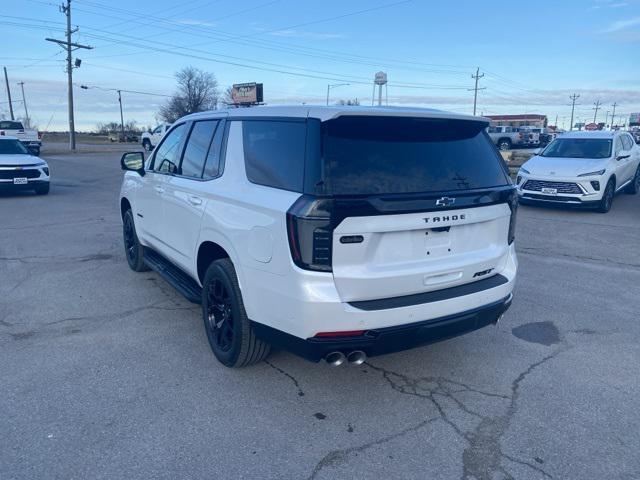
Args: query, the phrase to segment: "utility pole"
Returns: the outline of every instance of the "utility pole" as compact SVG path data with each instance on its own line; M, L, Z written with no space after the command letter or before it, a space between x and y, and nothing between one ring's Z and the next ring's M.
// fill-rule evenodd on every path
M556 127L557 130L558 126L558 115L557 113L555 118L555 122L554 126Z
M615 103L612 105L613 108L611 120L611 126L613 129L614 125L615 111L617 106L617 102L613 102Z
M605 124L605 129L608 123L608 120L610 111L606 111Z
M4 67L4 73L6 85L6 87L8 99L9 108L11 120L15 120L14 115L12 104L11 95L9 84L8 76L6 67Z
M599 100L598 100L594 103L594 107L593 109L595 110L593 123L596 123L597 114L601 104Z
M477 67L476 73L475 75L471 74L471 78L475 79L475 86L473 90L474 92L474 100L473 113L474 117L476 115L477 103L477 98L478 90L482 90L483 90L487 87L484 87L479 89L478 87L478 83L479 79L484 77L485 76L484 72L483 74L479 74L479 67Z
M573 122L574 118L574 111L576 103L575 104L576 100L581 96L578 94L574 94L569 97L572 101L571 121L570 122L570 131L572 131L574 126Z
M123 116L122 103L121 94L121 90L117 90L118 94L118 98L120 110L121 122L121 130L122 142L126 142L124 125Z
M29 117L28 112L25 95L24 92L24 82L22 81L17 83L21 87L22 95L22 100L25 112L25 119L26 127L30 129L30 121Z
M53 42L65 47L67 52L67 66L68 88L68 105L69 127L69 133L70 149L74 152L76 148L75 135L74 111L73 102L73 80L72 75L73 69L79 67L81 62L79 58L75 60L75 68L72 63L72 52L77 49L92 49L92 47L71 42L71 35L77 31L78 28L71 30L71 0L67 0L65 5L61 5L60 9L66 16L67 23L66 36L66 41L47 38L44 40Z

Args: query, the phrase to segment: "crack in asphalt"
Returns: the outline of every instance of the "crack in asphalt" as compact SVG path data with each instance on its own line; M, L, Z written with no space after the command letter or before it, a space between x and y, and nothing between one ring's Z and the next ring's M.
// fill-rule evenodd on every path
M629 267L632 269L640 268L640 264L616 261L609 258L570 254L555 252L549 252L547 248L533 247L518 247L518 254L531 255L537 255L544 254L545 257L554 256L563 258L567 258L584 261L584 260L602 264L610 264L619 267Z
M298 391L297 395L301 397L306 395L305 394L305 393L300 386L299 381L292 375L281 368L275 365L269 361L268 360L264 360L264 362L272 368L274 369L281 374L289 378L293 383Z
M314 479L325 468L335 466L345 462L350 453L359 452L402 436L419 429L436 420L441 420L468 444L462 453L463 469L461 480L491 480L495 473L500 473L507 479L515 478L504 468L503 461L506 460L530 468L546 478L554 478L538 465L511 456L503 452L500 442L517 410L521 383L536 369L554 358L567 348L557 350L530 365L512 381L509 395L485 391L467 384L439 376L431 376L414 378L367 362L368 367L382 374L392 389L402 394L418 397L429 401L436 410L437 416L423 421L406 429L362 445L339 450L332 450L317 463L308 479ZM509 401L504 414L496 416L484 415L468 407L463 401L455 396L460 393L475 393L486 397ZM457 409L480 420L477 426L471 431L466 432L451 419L443 402L448 399L455 404Z
M380 445L414 432L422 428L435 421L440 420L440 417L434 417L422 421L415 425L406 428L400 431L383 437L361 445L344 449L332 450L321 459L317 464L307 480L313 480L324 468L338 465L345 462L350 454L364 451L374 446Z

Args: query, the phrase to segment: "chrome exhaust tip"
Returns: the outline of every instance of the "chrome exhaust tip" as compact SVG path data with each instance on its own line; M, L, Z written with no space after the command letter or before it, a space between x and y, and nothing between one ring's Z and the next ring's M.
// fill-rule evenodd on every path
M353 365L359 365L363 364L366 360L366 354L362 351L353 351L348 354L347 359L348 362Z
M330 365L336 367L342 365L344 362L346 357L345 356L342 352L337 351L329 353L325 357L325 361Z

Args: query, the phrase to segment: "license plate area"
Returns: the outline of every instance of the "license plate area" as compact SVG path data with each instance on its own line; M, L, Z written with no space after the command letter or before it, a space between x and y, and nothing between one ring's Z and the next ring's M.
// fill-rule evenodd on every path
M555 188L550 188L544 187L541 189L541 193L551 195L557 195L557 189Z
M13 179L13 183L16 185L23 185L28 183L28 181L26 177L17 177Z

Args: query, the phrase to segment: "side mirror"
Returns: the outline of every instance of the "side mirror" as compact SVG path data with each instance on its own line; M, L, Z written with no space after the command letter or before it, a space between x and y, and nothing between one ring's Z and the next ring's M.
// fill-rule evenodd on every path
M128 152L123 154L121 158L121 166L122 170L129 171L133 171L137 173L141 176L144 176L145 172L144 167L144 154L141 152Z

